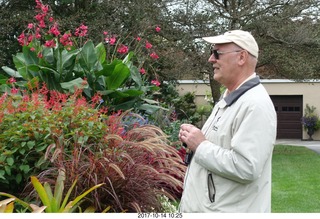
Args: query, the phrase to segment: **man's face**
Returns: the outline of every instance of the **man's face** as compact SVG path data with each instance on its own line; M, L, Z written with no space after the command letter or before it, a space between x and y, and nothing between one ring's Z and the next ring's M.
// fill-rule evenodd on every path
M237 64L240 53L243 50L236 45L232 43L227 43L229 44L217 44L212 47L212 53L208 61L213 64L214 72L214 79L220 83L228 87L228 85L233 83L233 82L236 78L236 73L240 70L237 70Z

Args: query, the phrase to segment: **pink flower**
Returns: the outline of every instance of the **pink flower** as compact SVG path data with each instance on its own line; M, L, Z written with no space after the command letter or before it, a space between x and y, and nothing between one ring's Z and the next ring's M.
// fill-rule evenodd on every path
M36 48L32 47L31 46L30 51L35 51L35 49Z
M136 37L137 42L138 41L141 41L141 37L137 36L139 37Z
M150 54L150 57L153 59L158 59L160 57L154 52Z
M24 32L20 34L18 38L18 41L21 46L24 46L25 44L25 36Z
M104 30L103 35L107 35L108 33L109 32L105 31Z
M159 87L161 83L157 80L153 80L152 79L151 84L153 84Z
M31 29L35 26L34 25L33 23L29 23L27 28L30 29Z
M156 32L160 32L161 30L161 29L158 25L155 29Z
M38 58L42 58L43 56L43 55L40 51L37 56Z
M12 77L8 79L7 83L12 84L16 82L16 79L13 77Z
M60 31L58 29L57 24L55 24L50 28L49 33L50 33L56 36L60 35Z
M110 38L109 41L110 45L114 45L116 42L116 36L115 38L114 36Z
M139 72L140 72L143 76L146 72L144 68L140 68Z
M46 41L44 45L47 47L52 48L54 48L56 45L55 40L54 39Z
M37 14L35 17L36 20L40 22L40 21L44 20L45 15L43 14Z
M12 89L11 87L11 93L13 94L17 94L19 90L17 88L13 87Z
M123 54L129 53L128 52L128 47L124 45L120 45L120 46L117 50L118 53Z
M43 13L47 14L49 10L49 6L47 5L42 5L41 8L42 12L45 12Z
M146 47L148 49L152 48L152 44L147 41L146 42L145 48Z
M71 33L65 33L60 39L60 43L65 46L72 46L73 44L70 38L71 38L72 34L71 36Z
M82 24L81 24L79 28L77 28L75 32L75 36L78 36L83 37L87 35L88 27Z
M42 21L39 21L39 27L44 28L46 27L44 20L40 20Z

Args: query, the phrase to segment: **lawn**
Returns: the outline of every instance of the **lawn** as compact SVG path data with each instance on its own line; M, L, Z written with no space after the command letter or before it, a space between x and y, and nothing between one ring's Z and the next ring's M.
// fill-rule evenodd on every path
M274 150L273 157L272 180L272 213L309 213L313 212L320 213L320 155L304 147L277 145Z

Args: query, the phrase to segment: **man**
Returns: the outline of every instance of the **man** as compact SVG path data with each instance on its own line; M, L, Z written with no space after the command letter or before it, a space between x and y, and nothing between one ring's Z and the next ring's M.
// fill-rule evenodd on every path
M273 148L275 142L277 119L273 104L268 94L255 73L259 50L256 41L250 33L242 30L232 30L222 35L202 38L211 44L211 55L208 61L213 64L214 72L214 79L226 87L223 97L215 106L210 116L201 130L190 124L183 124L180 129L179 138L193 153L193 157L186 173L183 192L180 207L180 212L271 212L271 164Z

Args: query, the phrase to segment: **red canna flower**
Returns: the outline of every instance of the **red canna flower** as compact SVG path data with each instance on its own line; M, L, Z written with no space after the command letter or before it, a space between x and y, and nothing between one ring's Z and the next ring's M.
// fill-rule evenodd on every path
M8 79L7 83L12 84L16 82L16 79L13 77L12 77Z
M30 29L31 29L35 26L34 25L33 23L29 23L27 28Z
M151 83L152 84L157 85L155 86L159 87L161 83L157 80L152 80Z
M144 68L140 68L139 72L140 72L143 76L146 72Z
M60 35L60 31L58 29L58 25L56 23L50 28L49 33L50 33L56 36L59 36Z
M18 89L14 87L12 88L11 89L11 94L17 94L19 90L20 89Z
M120 46L117 50L118 53L123 54L124 54L128 53L128 49L129 50L127 46L124 45L120 45Z
M145 48L146 47L148 49L152 48L152 44L147 41L146 42Z
M161 29L158 25L155 29L156 32L160 32L161 30Z
M44 46L51 48L54 48L56 45L55 40L53 39L51 40L46 41Z
M77 28L75 32L75 36L83 37L87 35L88 27L82 24L81 23L80 27Z
M20 34L18 38L18 41L21 46L24 46L25 44L25 37L26 39L24 32Z
M154 52L150 54L150 57L153 59L158 59L160 57Z
M109 41L110 45L114 45L116 42L116 37L114 36L110 38Z

